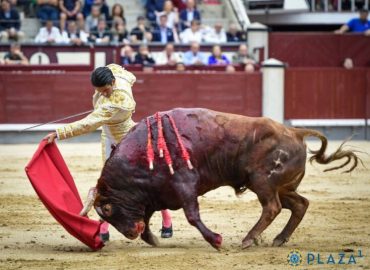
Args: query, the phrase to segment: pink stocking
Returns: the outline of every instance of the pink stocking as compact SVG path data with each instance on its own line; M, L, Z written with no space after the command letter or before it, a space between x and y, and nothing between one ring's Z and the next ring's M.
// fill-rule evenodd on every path
M172 222L170 212L169 210L161 210L162 218L162 225L167 228L169 228L172 224Z

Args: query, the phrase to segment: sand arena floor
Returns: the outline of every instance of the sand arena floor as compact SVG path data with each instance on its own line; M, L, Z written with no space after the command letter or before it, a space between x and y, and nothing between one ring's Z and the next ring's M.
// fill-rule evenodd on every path
M149 246L139 239L132 241L126 239L112 227L111 232L111 241L101 251L93 252L66 232L52 217L38 199L24 172L24 168L36 149L37 145L0 145L0 269L159 269L163 270L186 269L370 269L370 155L361 155L367 169L361 166L352 174L342 174L338 171L323 173L324 166L307 164L307 172L299 188L299 193L310 200L310 206L303 221L285 246L279 248L271 247L272 240L282 229L288 220L290 212L285 209L263 234L260 245L245 250L241 250L241 241L258 219L261 211L261 207L254 194L248 190L241 198L236 198L230 187L220 188L199 198L202 220L211 230L223 234L223 247L220 252L215 250L205 242L198 231L188 224L181 210L173 211L174 237L170 239L160 239L161 247L155 248ZM89 144L58 143L59 147L75 180L82 197L85 197L89 187L95 185L101 168L100 147L99 143ZM294 250L298 250L303 258L299 266L289 266L287 259L289 253ZM153 232L159 236L159 230L161 226L160 216L157 212L151 220ZM370 142L350 142L355 149L370 152ZM338 141L330 141L329 150L339 145ZM307 257L314 258L311 265L307 264ZM318 147L318 143L308 143L312 147ZM363 256L358 258L359 249Z

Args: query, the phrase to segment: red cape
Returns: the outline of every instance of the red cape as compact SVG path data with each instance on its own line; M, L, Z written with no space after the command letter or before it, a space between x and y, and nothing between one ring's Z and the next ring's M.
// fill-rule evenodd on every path
M79 215L83 205L73 179L55 143L47 144L47 140L42 140L36 152L31 160L25 168L27 175L38 196L45 206L53 216L69 233L94 250L101 249L104 245L99 236L99 232L101 223Z

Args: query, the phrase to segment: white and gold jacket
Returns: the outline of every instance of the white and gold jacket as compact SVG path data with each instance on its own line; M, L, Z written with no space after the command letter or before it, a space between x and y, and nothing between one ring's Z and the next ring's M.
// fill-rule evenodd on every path
M108 158L111 151L111 144L118 144L121 140L135 124L131 117L135 109L136 104L134 100L131 88L136 80L134 75L120 66L115 64L111 64L107 66L112 72L115 78L115 86L111 95L108 99L96 91L93 97L93 101L94 111L81 120L68 124L56 130L57 138L61 140L89 133L101 127L102 127L102 146L103 162Z

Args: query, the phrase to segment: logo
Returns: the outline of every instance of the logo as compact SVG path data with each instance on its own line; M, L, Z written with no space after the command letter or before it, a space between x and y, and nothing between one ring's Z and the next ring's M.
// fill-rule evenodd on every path
M298 250L291 250L287 257L288 264L292 266L305 265L353 265L363 262L364 256L361 249L358 249L356 253L354 249L346 249L341 252L337 253L332 253L326 254L328 253L312 252L308 252L302 255Z
M289 265L293 266L297 266L301 264L302 262L302 256L298 250L294 250L290 252L287 257L287 262L288 260Z

